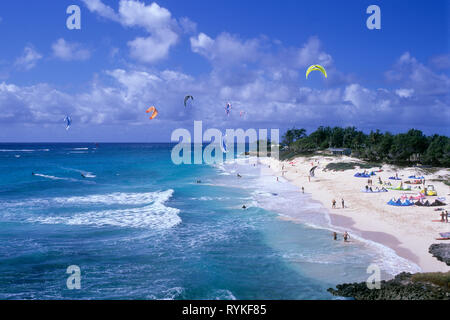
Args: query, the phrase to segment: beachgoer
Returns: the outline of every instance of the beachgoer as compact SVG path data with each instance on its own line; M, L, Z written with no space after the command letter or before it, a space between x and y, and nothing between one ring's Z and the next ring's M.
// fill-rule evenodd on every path
M342 208L345 208L345 203L343 197L341 202L342 204Z
M373 191L372 187L369 188L370 192L374 192Z
M308 180L310 183L310 176L308 176Z
M238 173L237 176L239 178L243 177Z
M347 232L346 230L343 236L344 242L347 242L349 238L350 238L348 233Z
M449 215L447 209L445 212L445 220L447 224L448 222L448 217Z
M82 172L81 176L84 178L86 178L86 177Z
M336 201L334 198L332 201L332 208L336 208Z
M246 209L247 208L244 204L242 207L242 209Z
M337 240L337 233L335 232L333 232L333 239L336 240Z
M199 184L201 183L201 180L197 180L196 183Z
M445 211L442 211L440 215L441 215L441 222L445 222Z
M398 179L398 173L396 173L396 179Z
M33 177L35 174L33 171L32 173Z
M367 193L369 188L367 184L365 187L366 189L366 191Z
M302 193L304 193L304 187L302 185Z
M278 183L279 179L277 176L277 179L276 177Z

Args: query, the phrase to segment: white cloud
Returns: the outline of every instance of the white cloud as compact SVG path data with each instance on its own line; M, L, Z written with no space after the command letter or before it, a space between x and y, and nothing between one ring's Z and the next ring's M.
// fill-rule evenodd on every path
M186 17L184 17L179 20L179 23L184 33L191 34L195 33L197 29L197 24Z
M130 47L130 53L133 58L142 62L147 63L153 63L162 59L166 58L168 54L171 47L176 43L177 39L177 35L169 31L165 36L161 35L156 36L152 36L145 38L139 37L132 41L128 42L128 46Z
M27 71L30 70L35 67L37 62L41 59L42 59L42 55L36 51L33 47L29 46L26 46L22 55L16 59L15 64L19 69L22 69Z
M52 48L54 57L67 61L80 60L87 60L90 58L91 54L88 49L84 48L80 44L76 43L70 43L66 41L62 38L59 38L56 42L52 44Z
M319 64L325 67L331 66L333 61L331 55L321 51L321 43L318 37L310 37L308 41L302 48L298 50L297 57L297 65L300 67L306 67L313 64Z
M399 89L394 92L400 97L403 98L407 98L411 97L414 92L414 89Z
M243 62L254 61L261 57L261 41L257 39L242 40L238 37L227 33L220 33L215 40L203 33L199 33L197 37L191 37L190 40L192 51L202 55L213 62L221 64L238 64Z
M172 18L170 11L154 2L148 5L143 2L135 0L120 0L119 5L118 14L110 7L104 4L99 0L83 0L90 11L98 13L101 16L120 23L126 27L140 27L146 30L149 35L145 37L140 37L128 42L131 56L138 61L146 63L154 63L168 57L171 47L175 46L179 39L178 30L180 29L193 28L193 23L185 19L179 24L176 20Z
M450 69L450 53L445 54L439 55L432 57L431 62L431 63L435 68L443 70Z
M101 0L82 0L91 12L95 12L101 16L105 18L110 19L115 21L119 21L119 17L114 11L112 8L104 4L103 4Z
M387 80L391 82L398 82L407 87L414 90L415 93L419 93L423 95L448 94L450 87L450 79L447 75L434 72L423 64L421 63L408 52L406 52L399 58L393 68L385 73Z

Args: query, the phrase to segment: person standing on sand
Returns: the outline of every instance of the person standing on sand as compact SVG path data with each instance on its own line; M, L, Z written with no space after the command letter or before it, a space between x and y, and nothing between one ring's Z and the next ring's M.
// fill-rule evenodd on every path
M308 180L310 183L310 175L308 175Z
M448 211L445 211L445 222L448 223Z
M342 199L342 206L343 210L345 207L345 203L343 197Z
M302 185L302 193L304 193L304 187Z
M343 236L344 242L348 242L349 237L350 238L348 233L347 232L346 230Z
M440 215L441 215L441 222L445 222L446 211L442 211Z
M334 208L335 210L336 206L336 201L334 198L332 201L332 208Z

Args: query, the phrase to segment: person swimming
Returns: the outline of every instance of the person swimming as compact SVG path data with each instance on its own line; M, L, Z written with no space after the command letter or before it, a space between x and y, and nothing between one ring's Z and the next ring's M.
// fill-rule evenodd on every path
M246 209L247 208L244 204L242 207L242 209Z
M83 178L87 178L86 177L82 172L81 175Z
M347 232L346 230L343 236L344 242L348 242L349 237L350 238L348 233Z
M33 171L32 174L33 176L36 175Z
M237 176L239 178L243 177L238 173Z
M337 233L335 232L333 232L333 240L337 240Z
M201 180L197 180L196 183L199 184L201 183Z

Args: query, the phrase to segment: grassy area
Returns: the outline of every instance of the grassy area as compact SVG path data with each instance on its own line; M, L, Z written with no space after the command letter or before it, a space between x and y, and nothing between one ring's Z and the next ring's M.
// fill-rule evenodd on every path
M430 283L449 289L450 287L450 271L445 273L440 272L428 273L421 273L413 274L411 278L413 282L426 282Z
M450 186L450 180L446 179L430 179L430 181L442 182L446 185Z
M304 156L302 157L310 156L308 157L316 155L314 152L303 153L299 153L294 151L288 150L284 151L280 151L279 156L279 158L281 161L292 160L297 157L298 157Z
M354 168L359 167L363 169L369 169L375 167L381 167L381 165L377 163L368 163L348 162L340 162L338 163L329 163L325 168L325 170L327 170L342 171L356 169Z

